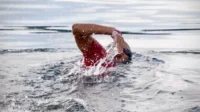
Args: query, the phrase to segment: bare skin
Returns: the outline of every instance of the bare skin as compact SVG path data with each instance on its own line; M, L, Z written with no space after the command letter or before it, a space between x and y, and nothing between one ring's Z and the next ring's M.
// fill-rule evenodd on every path
M113 37L114 41L117 45L118 54L117 55L114 59L114 62L118 62L117 63L126 61L128 60L128 56L123 52L123 48L127 48L130 49L128 45L123 38L120 33L119 33L115 31L116 29L112 27L105 26L94 24L73 24L72 29L74 37L78 47L81 51L82 52L87 51L89 47L94 40L94 38L90 35L95 34L100 34L109 35Z

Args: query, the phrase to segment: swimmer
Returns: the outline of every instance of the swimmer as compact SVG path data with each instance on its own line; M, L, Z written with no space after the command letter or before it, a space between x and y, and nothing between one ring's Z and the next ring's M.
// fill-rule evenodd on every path
M76 43L78 47L82 53L84 58L84 65L87 66L95 66L98 64L99 60L105 57L106 55L106 51L104 47L95 39L92 36L92 34L99 34L110 35L113 39L113 40L116 44L117 50L117 54L114 58L112 62L113 63L103 63L102 66L111 67L115 66L115 63L126 63L131 61L132 54L129 46L125 41L123 37L122 38L122 33L118 30L112 27L105 26L94 24L78 24L78 23L72 25L72 31L75 38Z

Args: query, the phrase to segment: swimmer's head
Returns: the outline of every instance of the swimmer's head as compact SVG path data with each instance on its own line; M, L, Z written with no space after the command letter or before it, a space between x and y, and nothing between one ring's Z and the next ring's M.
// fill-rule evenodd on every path
M129 62L129 57L124 53L120 53L122 54L117 54L114 58L114 62L117 63L125 63Z
M129 63L130 63L132 59L132 53L130 49L125 48L124 47L123 52L124 53L118 54L114 57L114 62L119 63L126 63L124 64Z

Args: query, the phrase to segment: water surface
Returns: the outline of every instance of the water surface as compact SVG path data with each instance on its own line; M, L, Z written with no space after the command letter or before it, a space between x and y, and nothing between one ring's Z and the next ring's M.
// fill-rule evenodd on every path
M199 0L152 0L148 1L144 0L103 0L99 1L95 0L47 0L43 1L39 0L0 0L0 64L0 109L4 112L33 112L37 111L52 112L134 112L200 112L200 66L200 46L199 42L200 26L200 13ZM93 23L111 26L121 30L125 39L130 46L133 52L132 64L124 65L119 65L111 72L110 76L100 81L83 79L83 74L68 74L82 57L81 53L77 47L71 32L71 26L75 23L83 23ZM101 35L93 35L104 47L113 41L109 36Z

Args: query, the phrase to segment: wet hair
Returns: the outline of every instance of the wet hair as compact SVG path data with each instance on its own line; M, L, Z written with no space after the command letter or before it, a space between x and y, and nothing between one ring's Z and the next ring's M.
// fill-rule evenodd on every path
M123 48L124 55L125 53L128 57L128 60L121 62L125 64L127 63L130 63L132 59L132 54L131 50L127 48ZM113 44L116 44L113 42L109 44L106 48L106 49L110 48ZM114 56L120 58L120 55L119 55Z

